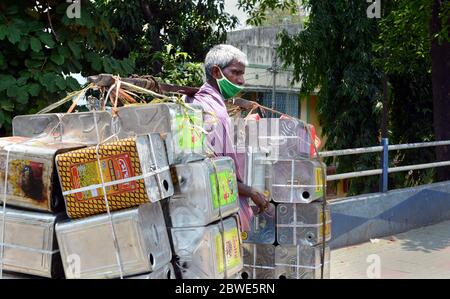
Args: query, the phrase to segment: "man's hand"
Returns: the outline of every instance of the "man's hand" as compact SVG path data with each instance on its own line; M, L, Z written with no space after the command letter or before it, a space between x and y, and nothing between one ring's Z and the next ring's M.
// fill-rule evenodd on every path
M270 211L269 208L270 207L269 202L264 194L261 193L257 191L251 187L238 181L238 189L239 195L250 198L258 207L258 213L261 213L265 211L269 213L271 215L273 215L273 211Z
M253 202L255 203L258 208L258 214L262 213L268 210L269 206L269 202L264 194L261 193L257 191L253 191L250 197Z
M253 101L246 100L241 98L236 98L231 101L233 104L238 106L245 110L251 110L256 108L260 105L259 104Z

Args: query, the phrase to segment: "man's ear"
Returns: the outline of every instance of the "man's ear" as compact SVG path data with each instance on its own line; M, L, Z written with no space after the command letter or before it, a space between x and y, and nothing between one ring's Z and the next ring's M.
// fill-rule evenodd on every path
M215 79L221 79L222 77L222 76L219 66L215 65L214 65L212 69L212 77Z

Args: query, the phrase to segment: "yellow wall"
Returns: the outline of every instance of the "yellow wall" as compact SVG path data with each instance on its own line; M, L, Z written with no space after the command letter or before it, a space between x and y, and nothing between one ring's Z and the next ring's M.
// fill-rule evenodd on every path
M318 150L322 149L326 141L326 136L322 136L322 128L319 123L318 113L316 108L317 106L318 97L315 95L308 95L310 96L305 96L301 98L301 119L306 122L315 126L316 133L321 140L321 146ZM337 195L329 197L342 197L346 196L346 192L344 192L344 187L345 181L341 180L336 182L331 182L328 184L332 185L337 184L331 189L335 189Z

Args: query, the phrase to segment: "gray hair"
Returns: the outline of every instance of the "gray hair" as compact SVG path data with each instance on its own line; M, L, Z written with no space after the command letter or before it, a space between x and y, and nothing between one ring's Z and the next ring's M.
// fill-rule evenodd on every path
M222 69L228 66L235 60L243 65L248 66L248 62L247 57L242 51L235 47L231 45L224 44L220 44L215 46L210 50L206 56L204 64L206 77L208 80L212 79L212 69L214 65L218 66Z

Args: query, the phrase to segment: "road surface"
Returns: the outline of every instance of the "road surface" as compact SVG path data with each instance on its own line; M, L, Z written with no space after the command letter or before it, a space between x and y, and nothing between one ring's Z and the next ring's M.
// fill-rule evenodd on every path
M417 229L390 237L372 240L371 242L345 248L338 249L331 252L331 278L337 278L344 279L351 278L362 279L373 278L396 279L443 278L450 278L450 221L446 221L438 224Z

